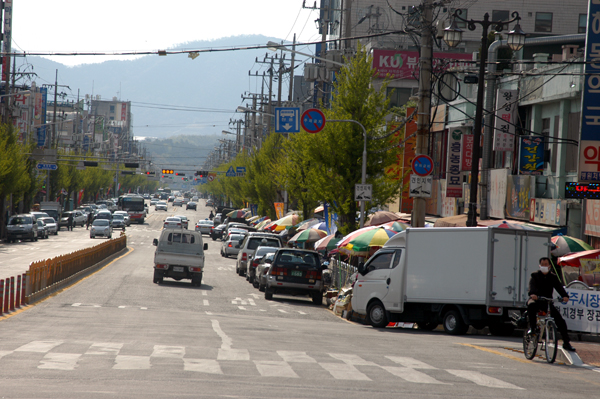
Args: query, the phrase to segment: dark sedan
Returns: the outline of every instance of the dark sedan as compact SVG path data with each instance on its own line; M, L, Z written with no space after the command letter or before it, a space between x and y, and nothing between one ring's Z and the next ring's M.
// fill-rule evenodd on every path
M197 210L197 206L196 202L188 202L186 205L186 210L192 209L196 211Z
M212 229L210 233L210 235L213 241L218 239L222 239L223 234L227 226L226 224L220 224Z

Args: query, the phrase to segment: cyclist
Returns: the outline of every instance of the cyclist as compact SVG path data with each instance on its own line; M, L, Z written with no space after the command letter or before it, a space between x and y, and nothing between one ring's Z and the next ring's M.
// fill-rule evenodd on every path
M214 217L214 215L211 209L209 216L209 219L212 221Z
M539 259L539 270L531 274L529 285L529 299L527 303L527 310L529 321L530 329L529 333L537 333L536 328L537 316L538 310L546 310L547 304L542 301L538 301L538 296L552 298L553 290L556 290L562 298L562 302L565 303L569 300L568 294L555 274L549 272L551 263L549 258L544 257ZM570 351L576 351L571 345L566 323L556 308L550 303L551 315L554 319L557 328L561 335L563 342L563 349Z

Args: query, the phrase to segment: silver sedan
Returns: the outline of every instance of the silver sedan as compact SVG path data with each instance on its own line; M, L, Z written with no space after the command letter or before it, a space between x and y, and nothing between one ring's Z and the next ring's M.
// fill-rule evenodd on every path
M229 234L227 238L223 242L221 250L221 256L226 257L232 256L237 256L240 249L239 241L244 239L244 235L238 234Z
M49 234L52 234L57 235L58 233L58 225L55 219L51 217L45 217L41 219L45 224Z

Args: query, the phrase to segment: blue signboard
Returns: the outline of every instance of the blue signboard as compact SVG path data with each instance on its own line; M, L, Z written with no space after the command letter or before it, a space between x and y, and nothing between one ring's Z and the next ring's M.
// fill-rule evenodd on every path
M84 136L83 143L83 150L87 152L89 148L89 142L90 140L88 136Z
M275 133L297 133L300 131L300 127L299 108L295 107L279 107L275 109Z
M519 168L519 174L524 175L542 175L544 168L544 136L520 136L520 143Z
M584 67L581 113L581 134L579 146L579 157L578 182L600 182L600 136L598 132L600 125L600 107L596 106L600 103L600 65L597 61L600 57L600 0L589 0L588 19L586 34L585 60Z
M228 177L236 177L237 175L234 169L233 170L233 166L229 166L231 167L227 170L226 175Z

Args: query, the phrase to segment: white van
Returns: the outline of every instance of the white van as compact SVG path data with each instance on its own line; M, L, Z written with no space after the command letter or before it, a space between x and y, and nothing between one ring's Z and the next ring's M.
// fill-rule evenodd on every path
M163 277L168 277L178 281L184 279L191 279L192 285L200 287L202 281L205 257L203 252L208 249L208 244L203 244L202 235L198 232L186 230L182 230L164 229L159 239L154 239L153 243L156 247L154 261L154 275L153 282L157 284L163 283Z

